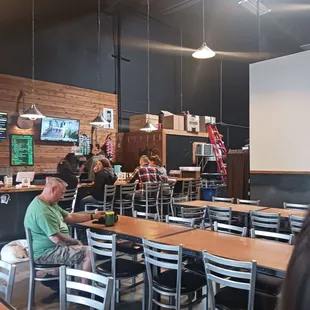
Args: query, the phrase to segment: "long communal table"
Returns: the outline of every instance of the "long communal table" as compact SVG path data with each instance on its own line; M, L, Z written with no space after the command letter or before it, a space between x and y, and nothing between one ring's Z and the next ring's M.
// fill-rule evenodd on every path
M256 260L260 270L279 277L284 277L292 252L294 247L288 244L267 240L246 238L187 227L148 220L134 218L123 216L119 216L119 220L113 227L107 227L101 224L94 224L93 221L77 224L80 227L102 231L108 234L116 234L121 238L137 242L141 242L142 238L172 245L182 244L184 250L184 254L196 257L201 257L201 252L205 250L215 255L231 259L249 261Z
M281 217L283 218L287 218L291 215L300 216L300 217L304 217L307 215L308 211L299 210L291 209L272 208L271 208L268 208L264 210L261 212L266 213L280 213Z

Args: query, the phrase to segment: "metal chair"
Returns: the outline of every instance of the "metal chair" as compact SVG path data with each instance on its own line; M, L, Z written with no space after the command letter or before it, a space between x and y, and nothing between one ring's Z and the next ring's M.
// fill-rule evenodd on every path
M34 256L33 257L32 237L30 229L26 228L25 229L26 237L28 245L29 264L30 266L29 287L28 300L28 304L27 308L28 310L32 310L33 308L34 299L35 293L35 283L36 281L43 282L53 281L55 280L59 281L59 276L52 277L48 278L41 278L36 276L36 272L39 271L48 271L52 269L58 269L63 265L57 264L41 264L35 263Z
M193 218L189 218L175 217L167 215L166 216L166 223L180 224L181 225L193 227L195 226L195 219Z
M134 218L138 218L151 219L157 221L159 221L160 217L159 214L155 213L154 215L154 213L150 213L134 211L133 216Z
M60 269L60 310L67 310L67 302L84 305L89 307L93 309L104 310L110 309L110 306L113 288L113 279L110 277L106 277L96 274L89 272L73 269L63 266ZM71 281L68 277L80 278L87 279L97 285L82 284L79 282ZM87 297L82 297L77 294L73 294L71 290L75 290L80 293L90 293L93 297L98 296L102 301L95 300Z
M164 207L166 204L167 208L167 212L169 215L169 208L172 215L174 216L173 201L173 197L175 185L175 182L171 182L173 183L162 183L160 189L159 204L160 202L160 221L163 221L164 217Z
M254 310L255 281L256 279L256 261L249 262L237 261L218 257L210 254L204 251L203 254L203 259L205 268L209 294L211 303L211 310L226 308L225 309L241 309ZM225 286L215 293L213 286L213 283L220 285Z
M280 213L267 213L256 211L251 211L250 214L252 228L261 230L260 229L262 228L269 231L273 230L278 233L279 231L280 225L280 221L281 217Z
M221 202L234 203L234 198L227 198L217 197L213 196L212 199L213 202Z
M4 294L4 298L6 302L10 304L12 300L13 290L15 278L16 270L16 265L5 262L1 260L0 261L0 269L1 267L0 276L1 281L0 288L0 292Z
M211 227L215 221L221 223L225 223L229 225L231 225L231 221L232 215L231 207L214 207L208 206L207 211L208 209L208 215Z
M298 234L301 230L305 217L296 216L292 215L289 215L289 220L291 232L293 235Z
M85 211L89 211L95 209L93 208L103 209L103 211L108 211L113 210L114 203L116 190L116 186L114 185L105 185L104 198L105 199L101 202L97 204L91 203L86 203L85 206Z
M268 231L264 231L256 230L252 228L250 231L250 237L253 238L260 237L268 239L272 239L278 241L278 240L285 241L292 245L293 243L294 245L294 236L293 234L287 235L289 234L277 233L276 233Z
M120 292L123 291L130 290L139 285L143 283L143 308L144 310L145 280L145 267L144 265L134 261L121 258L116 258L116 235L103 235L91 232L88 228L87 230L88 246L89 244L90 248L92 271L101 275L111 277L113 278L113 289L111 305L111 309L114 310L115 308L115 301L120 301ZM143 274L143 281L138 282L126 287L120 287L121 280L136 278L139 274ZM102 263L98 265L96 264L95 255L99 255L110 258L109 260Z
M190 201L195 200L200 200L200 193L201 183L201 179L196 179L191 181L191 185L190 189L189 198Z
M120 199L115 200L114 203L114 208L120 210L120 215L123 215L123 210L131 210L131 211L133 215L134 205L134 201L136 190L136 184L121 184L120 187Z
M135 199L134 204L134 211L137 211L138 214L145 214L145 218L147 219L149 218L149 214L153 214L155 217L155 214L159 214L159 207L158 207L160 188L161 184L159 183L143 183L142 187L142 191L143 195L141 198ZM156 212L148 212L152 210L156 210Z
M259 206L260 204L260 200L249 200L241 199L237 198L237 204L244 204L251 205L255 206L255 205Z
M247 237L247 227L240 227L232 225L222 224L224 223L219 223L216 221L215 221L212 226L213 231L223 233L235 235L238 235L242 237Z
M182 207L180 216L183 218L190 219L194 219L195 225L197 227L204 228L206 215L206 208Z
M194 301L193 300L195 293L205 287L206 287L206 282L205 278L196 274L182 270L182 246L171 246L153 242L143 239L145 261L148 279L149 289L148 309L152 309L153 303L161 307L171 309L178 309L185 307L192 309L193 306L201 301L207 295L204 295ZM163 295L169 298L169 304L157 300L153 293ZM188 296L188 303L181 305L181 296L185 295Z
M310 204L300 204L290 203L284 202L283 204L283 208L285 209L289 209L302 210L306 211L310 208Z
M78 188L74 188L76 189L67 189L65 193L63 198L59 201L59 205L67 211L73 213L75 210L76 199L77 199Z
M192 181L190 180L183 180L182 183L182 189L181 193L174 193L173 198L173 203L176 204L174 203L189 201L190 197L190 192Z

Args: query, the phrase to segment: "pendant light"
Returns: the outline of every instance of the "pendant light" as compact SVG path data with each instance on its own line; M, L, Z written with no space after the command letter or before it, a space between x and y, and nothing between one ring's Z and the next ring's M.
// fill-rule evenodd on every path
M101 38L101 14L100 16L101 10L101 5L100 0L98 0L97 3L98 8L97 9L97 57L98 73L97 71L98 77L98 85L99 93L101 90L101 52L100 48ZM89 123L93 126L103 127L109 123L104 119L103 112L99 112L99 113L95 119Z
M147 75L148 73L147 82L147 98L148 110L148 114L150 114L150 0L147 0L147 59L148 65L147 63L148 68ZM143 128L140 129L141 131L150 132L157 130L157 129L147 118L147 121Z
M24 118L27 118L31 120L41 119L45 117L36 107L35 102L35 94L34 96L35 90L35 40L35 35L34 37L35 31L35 5L34 0L32 0L32 97L33 103L32 103L30 108L23 112L20 116Z
M202 7L203 21L203 41L202 46L193 53L192 56L193 57L197 59L205 59L214 57L216 54L213 50L208 47L205 41L205 0L202 0L202 4L203 8Z

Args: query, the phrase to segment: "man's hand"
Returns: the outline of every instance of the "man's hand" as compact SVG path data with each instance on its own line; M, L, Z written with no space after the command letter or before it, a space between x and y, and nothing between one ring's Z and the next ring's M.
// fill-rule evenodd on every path
M93 214L93 218L96 219L98 219L104 216L105 214L105 212L104 211L100 211L95 214Z

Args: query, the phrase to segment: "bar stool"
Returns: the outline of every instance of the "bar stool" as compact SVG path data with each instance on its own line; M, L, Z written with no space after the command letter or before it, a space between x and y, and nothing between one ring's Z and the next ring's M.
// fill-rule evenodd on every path
M64 194L64 197L59 201L59 205L68 212L72 213L73 212L75 211L75 206L77 197L78 189L79 188L74 188L76 189L67 189Z
M120 199L115 200L114 203L114 208L119 210L120 215L123 215L123 211L130 210L133 217L134 203L135 196L136 190L136 184L121 184L120 187Z
M116 190L116 186L114 185L105 185L104 198L105 199L101 202L96 204L94 203L86 203L85 206L85 211L89 211L94 209L95 208L101 209L104 211L108 211L113 210L114 203Z
M159 200L160 206L160 220L161 222L164 218L164 206L167 206L167 212L169 215L169 207L171 212L171 213L174 217L173 201L173 197L175 185L175 182L168 183L164 182L166 183L161 183Z
M178 202L190 201L189 200L190 196L190 192L192 181L190 180L183 180L182 183L182 189L181 193L174 193L173 198L173 202L174 204Z
M200 193L201 183L201 179L194 179L196 180L192 180L191 183L189 199L190 201L195 200L200 200Z

